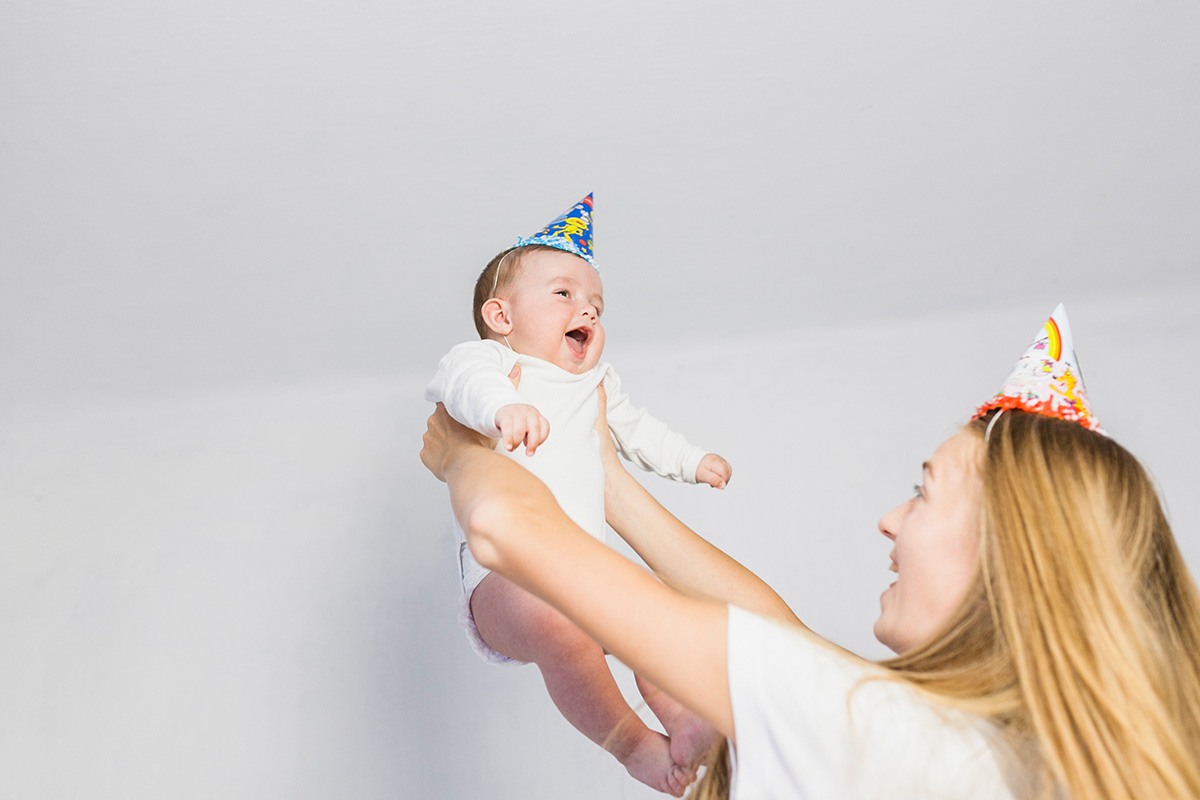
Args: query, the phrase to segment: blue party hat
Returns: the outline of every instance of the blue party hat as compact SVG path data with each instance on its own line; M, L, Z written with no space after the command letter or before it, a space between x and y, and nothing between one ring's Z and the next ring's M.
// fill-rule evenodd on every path
M551 222L546 227L529 237L521 237L514 246L543 245L552 247L572 253L584 259L594 268L592 214L593 195L589 193L585 198Z

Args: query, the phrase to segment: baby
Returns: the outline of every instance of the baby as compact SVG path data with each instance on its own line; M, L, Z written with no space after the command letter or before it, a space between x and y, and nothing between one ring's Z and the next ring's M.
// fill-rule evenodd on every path
M605 386L607 419L618 451L642 468L673 479L724 488L732 473L725 459L694 446L628 400L611 365L599 362L606 337L600 319L604 306L602 284L592 260L591 194L541 231L496 256L480 274L474 293L474 322L481 339L455 346L441 361L425 399L442 403L455 420L499 441L497 449L523 465L545 482L571 520L602 542L605 536L604 477L594 423L598 412L597 386ZM640 678L638 686L670 737L649 730L629 709L613 679L600 646L542 601L476 563L459 529L461 618L475 652L491 663L537 663L555 705L576 728L617 757L633 777L663 792L680 796L694 776L693 764L716 738L713 729ZM517 365L520 369L517 388L509 376Z

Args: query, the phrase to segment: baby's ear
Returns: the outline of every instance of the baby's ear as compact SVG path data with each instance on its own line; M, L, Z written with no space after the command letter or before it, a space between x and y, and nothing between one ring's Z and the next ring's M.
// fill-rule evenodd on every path
M497 335L506 336L512 332L513 326L509 314L509 305L507 301L493 297L484 302L481 308L481 316L486 326Z

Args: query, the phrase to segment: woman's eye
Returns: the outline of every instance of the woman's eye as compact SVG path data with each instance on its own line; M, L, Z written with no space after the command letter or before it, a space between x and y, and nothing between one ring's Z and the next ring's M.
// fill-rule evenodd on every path
M919 484L913 486L914 494L914 499L923 498L923 486Z

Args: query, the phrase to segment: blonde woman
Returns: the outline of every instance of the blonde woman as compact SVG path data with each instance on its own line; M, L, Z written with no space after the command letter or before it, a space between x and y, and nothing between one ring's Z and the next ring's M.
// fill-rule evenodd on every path
M611 447L605 455L607 520L657 574L656 579L574 527L539 481L489 449L485 440L454 422L439 408L430 420L421 459L450 488L452 504L479 561L538 596L724 736L692 798L793 798L901 797L1200 798L1200 601L1146 473L1131 455L1101 432L1087 405L1061 307L1001 390L962 430L941 444L923 466L924 481L913 497L883 517L878 529L893 542L897 582L883 595L875 635L898 654L883 664L870 664L819 640L763 581L696 535L659 505L623 469Z

